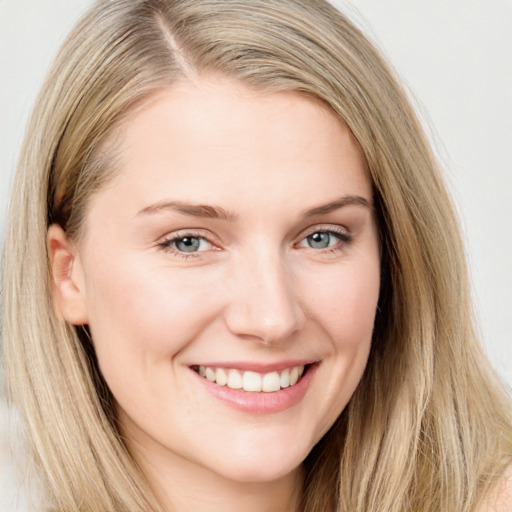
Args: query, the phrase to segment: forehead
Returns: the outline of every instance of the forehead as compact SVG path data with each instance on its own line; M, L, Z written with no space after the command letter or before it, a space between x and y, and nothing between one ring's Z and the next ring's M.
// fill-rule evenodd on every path
M118 196L125 194L131 205L140 208L168 197L175 199L209 203L229 202L232 207L255 206L260 201L295 202L302 207L304 200L310 197L312 202L328 200L343 193L371 196L371 183L364 158L357 142L344 122L320 101L298 92L262 92L224 78L212 78L193 83L187 82L177 84L156 94L124 122L116 141L118 175L112 184Z

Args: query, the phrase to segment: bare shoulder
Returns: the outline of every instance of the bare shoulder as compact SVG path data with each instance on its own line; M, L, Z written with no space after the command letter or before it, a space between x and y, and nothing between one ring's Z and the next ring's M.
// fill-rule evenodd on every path
M512 512L512 464L499 481L491 492L488 498L478 512Z

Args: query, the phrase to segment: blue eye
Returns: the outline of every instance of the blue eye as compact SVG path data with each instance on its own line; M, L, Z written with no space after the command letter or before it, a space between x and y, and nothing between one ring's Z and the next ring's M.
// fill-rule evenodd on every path
M201 243L201 239L197 237L184 237L174 241L174 245L176 249L182 252L195 252L199 250Z
M187 235L169 239L164 241L159 245L163 248L171 249L179 253L194 253L203 251L208 249L211 244L204 238L197 236Z
M307 236L300 242L299 246L304 247L321 250L336 246L341 242L347 243L351 241L351 236L346 233L339 233L334 231L324 230L319 230Z
M330 233L318 232L306 237L307 244L312 248L319 249L323 249L328 247L331 245L334 238Z

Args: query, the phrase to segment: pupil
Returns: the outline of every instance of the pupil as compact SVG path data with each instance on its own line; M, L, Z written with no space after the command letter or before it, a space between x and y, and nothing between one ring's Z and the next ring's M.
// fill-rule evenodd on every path
M181 251L184 252L194 252L198 249L199 245L200 242L198 238L194 237L185 237L176 242L176 248Z
M330 239L329 235L330 234L317 232L313 234L308 237L308 242L311 248L325 248L329 246L329 243Z

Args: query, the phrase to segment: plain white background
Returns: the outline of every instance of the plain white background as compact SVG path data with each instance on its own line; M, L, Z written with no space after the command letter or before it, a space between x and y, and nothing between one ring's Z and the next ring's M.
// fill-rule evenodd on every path
M408 89L439 155L461 220L465 236L477 314L483 343L495 367L512 388L512 162L512 0L335 0L336 4L370 36L389 58ZM88 0L0 0L0 233L3 237L9 190L24 129L32 104L51 60L73 23L92 2ZM2 510L24 510L2 497L2 488L13 489L4 460L0 460L0 503ZM0 409L0 431L6 417ZM8 500L15 495L10 491Z

